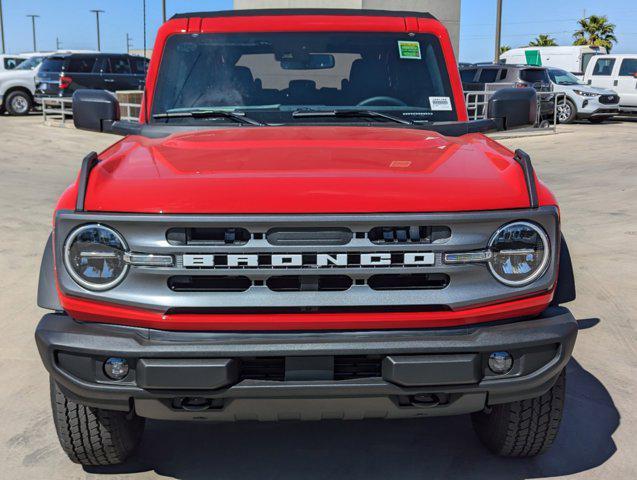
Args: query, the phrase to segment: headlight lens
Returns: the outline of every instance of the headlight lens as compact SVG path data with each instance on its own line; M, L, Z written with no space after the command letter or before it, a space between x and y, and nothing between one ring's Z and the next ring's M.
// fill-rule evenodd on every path
M124 260L124 253L128 250L125 241L118 233L107 227L95 224L82 226L73 231L67 239L64 248L64 261L68 272L77 283L87 289L101 291L110 289L117 285L124 277L128 270L128 265Z
M575 94L585 97L596 97L601 95L602 94L591 92L587 92L580 90L573 90Z
M547 236L541 227L528 222L515 222L504 226L495 233L490 242L491 257L489 261L490 270L497 280L506 285L518 287L526 285L537 279L545 272L549 262L550 254L550 248Z

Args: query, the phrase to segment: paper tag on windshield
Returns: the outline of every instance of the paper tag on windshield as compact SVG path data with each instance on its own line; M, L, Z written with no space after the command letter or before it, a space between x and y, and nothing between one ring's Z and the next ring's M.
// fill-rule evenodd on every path
M449 97L437 97L439 96L434 97L429 97L430 107L432 111L451 111L452 109L451 101Z
M421 57L420 43L417 41L398 41L399 53L401 59L415 59L419 60L423 57Z

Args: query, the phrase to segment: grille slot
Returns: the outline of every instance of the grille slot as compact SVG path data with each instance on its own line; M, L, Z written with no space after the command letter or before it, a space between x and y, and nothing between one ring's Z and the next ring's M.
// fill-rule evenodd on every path
M317 246L346 245L352 240L353 234L351 230L347 228L299 228L295 229L289 228L270 229L266 235L267 240L271 245L292 246Z
M343 275L332 275L318 276L310 275L306 276L302 275L287 275L285 276L277 276L268 278L266 285L270 290L278 292L311 291L345 291L352 287L353 281L350 277Z
M379 275L374 275L368 279L368 286L374 290L382 291L385 290L416 290L443 289L449 284L449 277L444 274L383 274Z
M357 356L334 356L334 371L333 376L334 380L351 380L353 379L382 377L382 365L383 355L361 355ZM240 359L240 367L239 380L245 380L280 381L285 381L285 357L248 357Z
M202 246L211 245L244 245L250 240L251 234L247 229L230 227L190 227L186 228L173 228L169 230L166 235L167 241L172 245L178 246L189 245L198 245Z
M283 381L285 377L285 357L254 357L252 358L245 358L241 359L240 374L239 376L240 380L256 380L279 381Z
M380 226L374 228L369 231L368 237L370 241L376 244L401 244L416 243L420 244L443 243L449 240L451 233L450 228L443 226Z
M382 361L383 357L379 355L373 356L336 356L334 359L334 380L347 380L361 378L382 377Z
M190 276L184 275L182 276L173 276L168 279L168 285L171 290L178 292L242 292L246 291L252 286L252 282L248 277L242 276Z

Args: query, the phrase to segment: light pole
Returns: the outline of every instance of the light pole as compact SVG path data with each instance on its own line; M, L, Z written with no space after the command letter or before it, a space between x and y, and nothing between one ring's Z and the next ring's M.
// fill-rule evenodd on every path
M503 0L497 0L497 10L496 29L495 44L495 48L494 63L499 63L500 57L501 36L502 18L502 8Z
M146 42L146 0L143 0L143 46L144 56L146 59L146 49L147 51Z
M59 37L56 37L56 51L59 51L62 44L62 43L59 39Z
M37 50L36 35L35 22L35 18L39 18L39 15L35 15L31 14L30 15L26 15L26 16L31 18L32 24L32 29L33 47L33 51L36 52Z
M162 0L162 7L163 21L165 24L166 20L166 0Z
M100 29L99 14L105 12L102 10L89 10L94 13L95 13L96 17L97 37L97 50L101 52L100 33Z
M133 39L128 35L130 34L126 33L126 42L127 54L131 53L130 52L130 48L132 45L132 41Z
M4 26L3 23L2 2L2 0L0 0L0 33L2 52L3 54L6 53L5 48Z

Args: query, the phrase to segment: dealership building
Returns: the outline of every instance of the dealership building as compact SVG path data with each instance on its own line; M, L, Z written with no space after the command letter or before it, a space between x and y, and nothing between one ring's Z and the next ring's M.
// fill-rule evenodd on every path
M457 56L459 50L460 0L323 0L319 1L313 0L234 0L234 9L243 9L284 8L315 8L319 6L323 8L375 9L384 10L394 10L428 12L444 23L449 32L454 49Z

